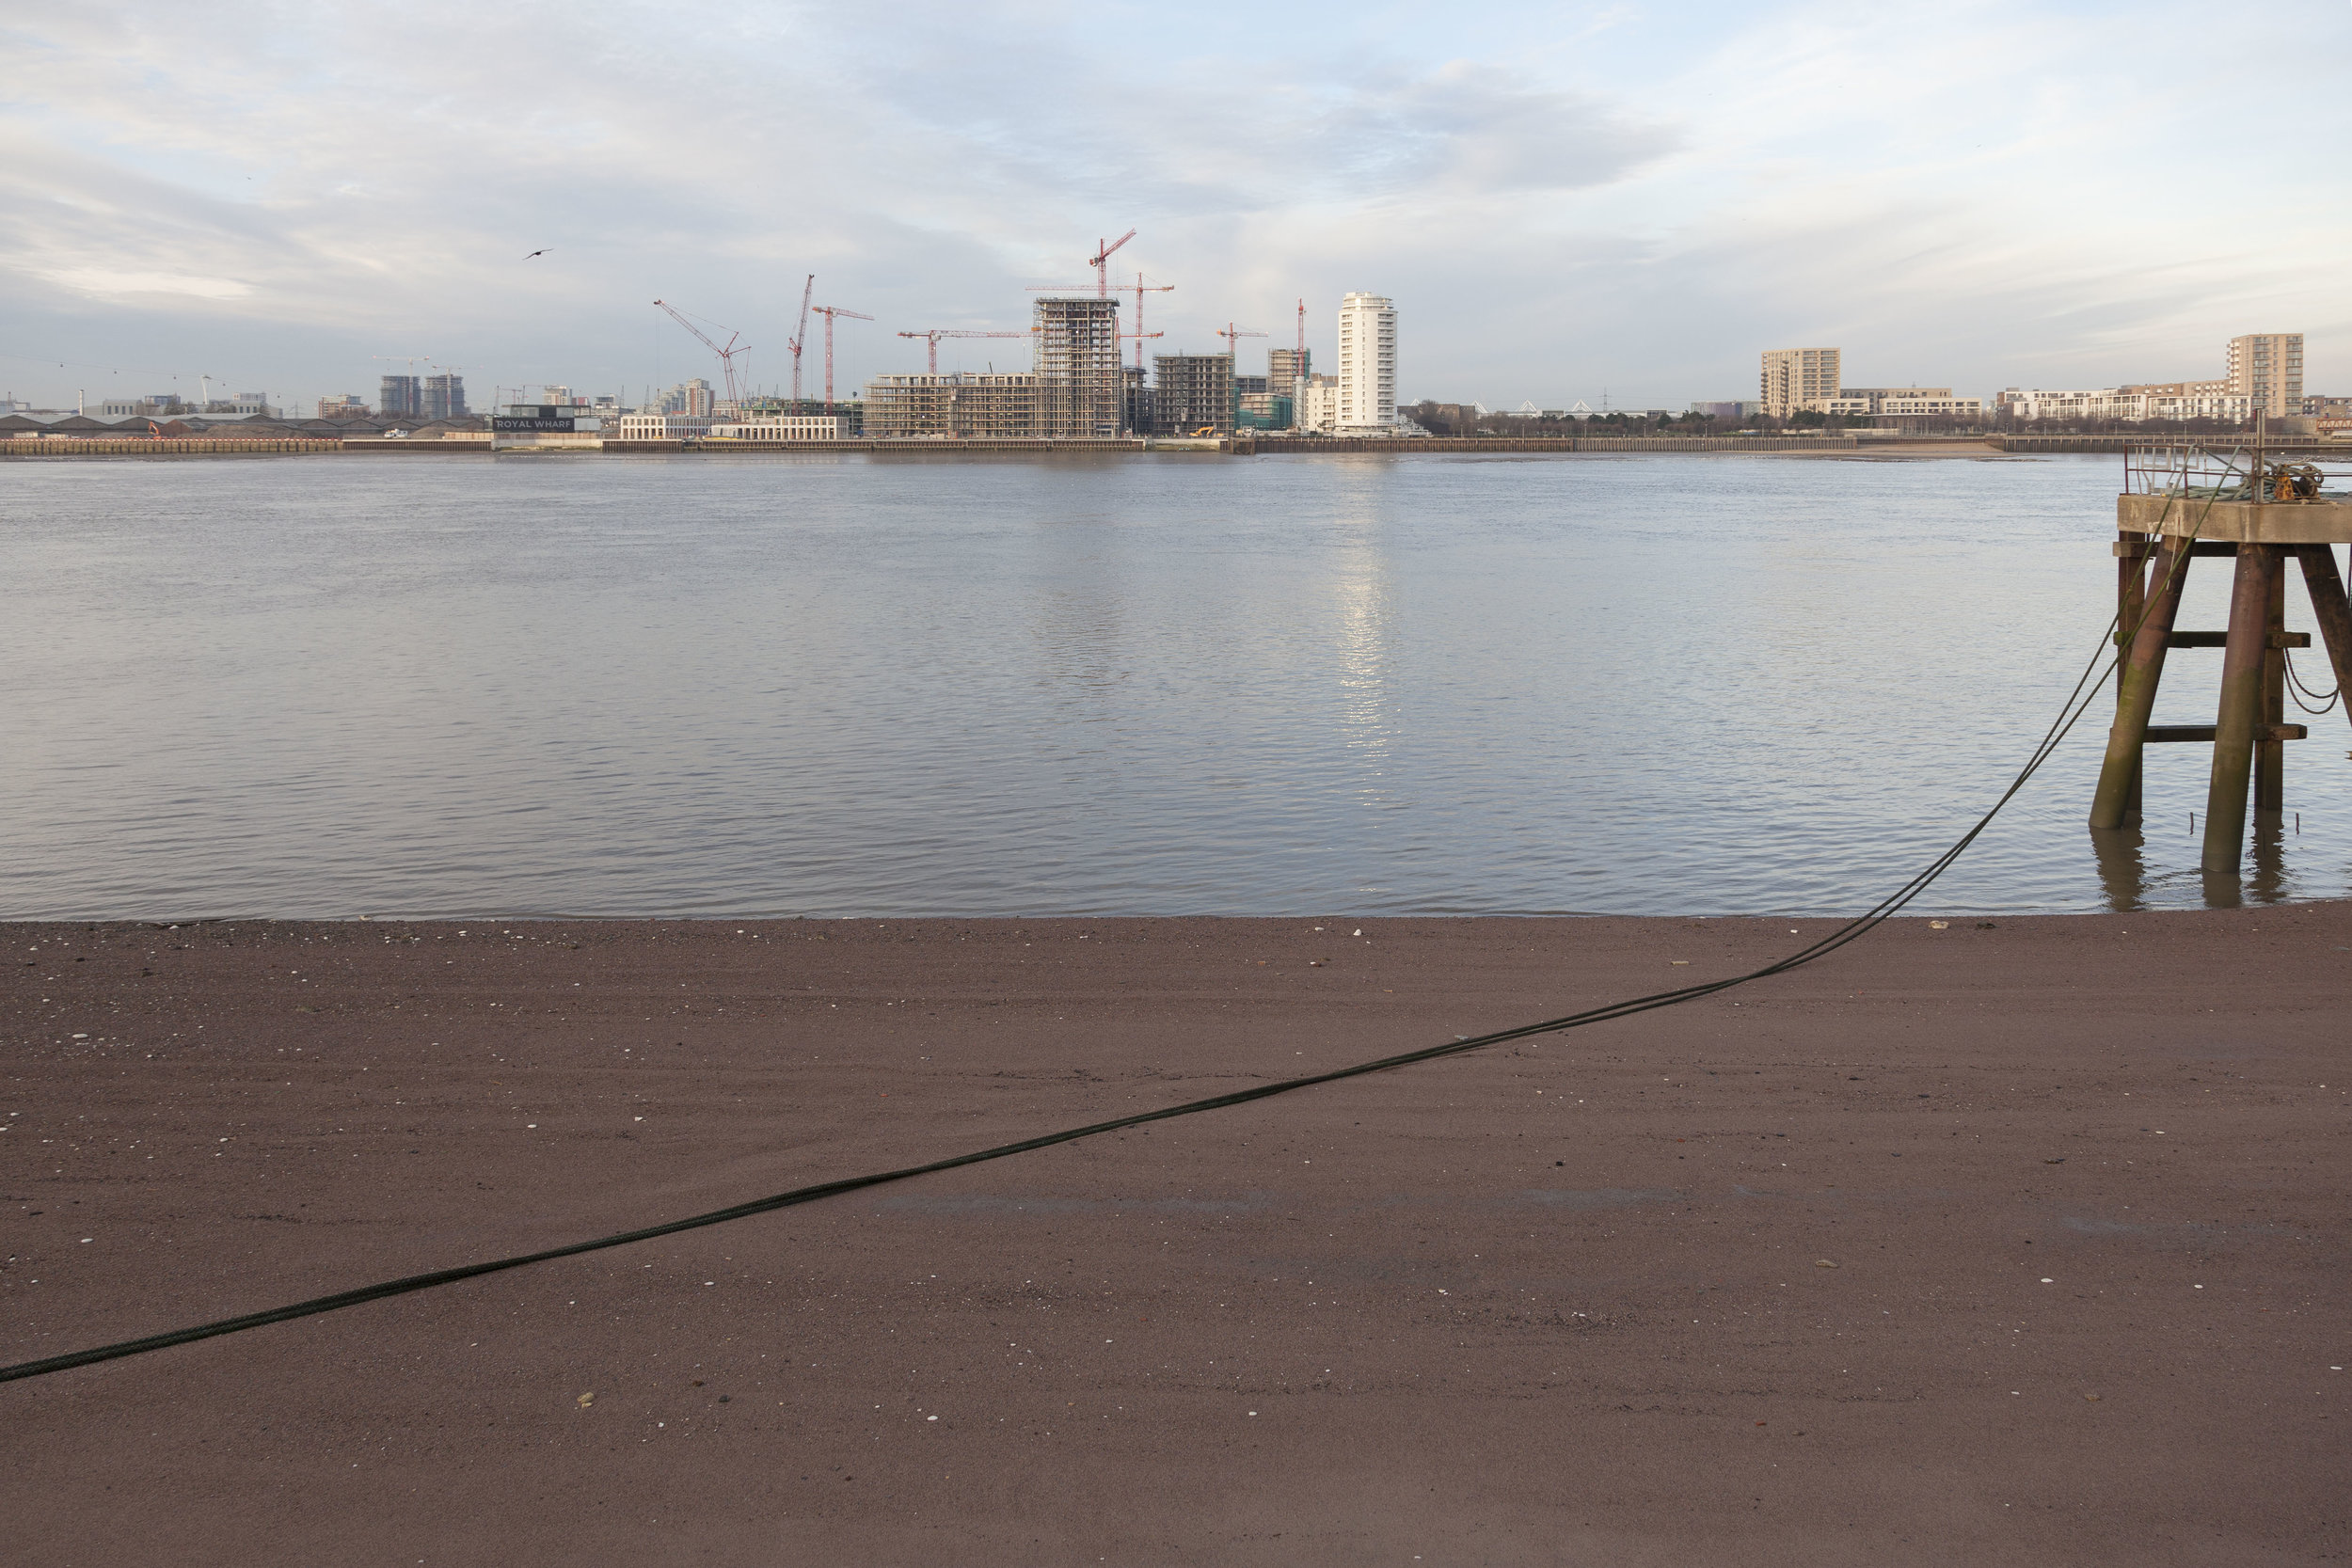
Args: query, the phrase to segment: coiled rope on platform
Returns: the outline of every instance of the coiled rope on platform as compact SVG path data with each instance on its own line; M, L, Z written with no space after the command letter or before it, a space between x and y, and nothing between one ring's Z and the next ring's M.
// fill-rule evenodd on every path
M1870 910L1804 948L1747 974L1624 1000L1576 1013L1340 1068L1036 1136L910 1166L813 1184L694 1215L564 1245L400 1277L234 1317L0 1368L0 1382L12 1382L115 1360L371 1303L511 1270L697 1229L924 1176L1002 1159L1129 1128L1246 1104L1295 1092L1688 1003L1801 968L1856 941L1901 911L1958 860L2052 755L2122 662L2161 593L2144 594L2139 617L2121 639L2122 607L2110 620L2094 653L2026 763L1982 816L1947 848ZM2169 570L2178 575L2189 560L2196 529L2173 551Z

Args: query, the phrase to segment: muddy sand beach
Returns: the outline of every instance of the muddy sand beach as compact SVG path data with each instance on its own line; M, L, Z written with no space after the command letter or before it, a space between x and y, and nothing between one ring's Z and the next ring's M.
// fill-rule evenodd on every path
M2274 1564L2352 1553L2351 906L2221 911L1900 923L1807 970L1680 1007L168 1351L0 1386L0 1527L9 1560L50 1567L146 1563ZM405 1274L560 1243L1539 1018L1766 962L1830 928L1815 920L1161 920L8 925L0 993L0 1357L11 1363Z

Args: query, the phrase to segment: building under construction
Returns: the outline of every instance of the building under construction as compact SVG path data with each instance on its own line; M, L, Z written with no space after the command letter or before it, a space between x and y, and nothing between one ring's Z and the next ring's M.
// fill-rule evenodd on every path
M1039 389L1037 436L1052 437L1117 436L1125 426L1125 378L1120 362L1116 300L1105 297L1041 297L1035 302L1033 314L1034 369Z
M1153 429L1162 434L1190 435L1205 428L1222 436L1232 433L1234 399L1232 355L1154 355Z
M1120 361L1116 299L1090 297L1059 297L1036 300L1033 318L1034 369L1028 373L961 372L876 376L867 383L863 414L865 434L881 438L1031 439L1116 437L1128 428L1128 377Z
M1158 428L1153 416L1153 394L1146 380L1146 373L1140 365L1128 367L1123 372L1125 429L1132 433L1148 435Z
M1041 419L1041 378L1032 372L950 372L939 374L882 375L867 382L863 415L864 434L877 437L1031 438L1046 433Z

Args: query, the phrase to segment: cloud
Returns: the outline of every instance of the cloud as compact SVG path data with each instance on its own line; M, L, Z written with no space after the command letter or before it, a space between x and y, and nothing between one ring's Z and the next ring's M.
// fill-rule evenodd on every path
M1330 198L1376 198L1391 201L1421 194L1441 198L1582 189L1608 183L1677 149L1682 138L1671 128L1637 119L1623 106L1586 93L1541 87L1504 69L1456 59L1429 73L1352 87L1327 107L1287 127L1284 147L1312 173L1308 183Z
M14 12L0 27L0 340L55 361L174 363L298 391L366 387L380 355L430 349L492 381L560 380L605 390L707 371L699 349L650 308L657 295L744 331L761 381L780 381L802 276L817 272L820 298L883 318L841 326L841 378L920 364L901 328L1025 325L1028 283L1074 283L1097 236L1141 230L1120 261L1180 287L1148 306L1159 347L1209 349L1227 320L1286 335L1299 297L1324 343L1338 293L1371 287L1400 299L1407 390L1508 404L1612 395L1655 404L1746 387L1761 346L1840 341L1858 372L1984 390L2024 379L2107 381L2198 372L2232 330L2305 329L2316 382L2352 352L2352 311L2332 275L2352 241L2332 154L2352 130L2352 94L2304 93L2291 135L2249 146L2216 105L2263 101L2287 36L2325 52L2347 40L2344 17L2298 0L2271 21L2216 36L2185 4L1871 8L1827 0L1579 10L1505 0L1454 12L1279 8L909 2L887 14L801 7L722 8L654 29L630 7L330 8L264 0L231 11L97 5ZM943 346L941 363L1000 361L1004 345Z
M103 299L135 295L159 295L208 300L230 300L253 294L253 285L234 278L159 272L130 272L96 267L76 267L40 274L60 287L79 294Z

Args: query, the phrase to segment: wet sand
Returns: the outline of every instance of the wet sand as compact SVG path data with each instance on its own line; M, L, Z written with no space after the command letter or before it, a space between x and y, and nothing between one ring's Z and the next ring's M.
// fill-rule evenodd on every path
M2352 1270L2345 1253L2352 907L1899 924L1814 968L1689 1006L1 1389L0 1529L15 1562L135 1563L2275 1564L2352 1551ZM16 1361L413 1271L543 1245L1527 1020L1756 964L1827 928L1818 921L1473 920L1250 920L2 927L0 1355Z

